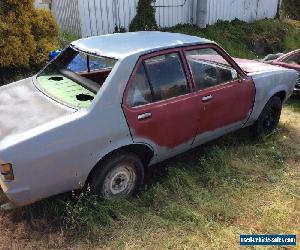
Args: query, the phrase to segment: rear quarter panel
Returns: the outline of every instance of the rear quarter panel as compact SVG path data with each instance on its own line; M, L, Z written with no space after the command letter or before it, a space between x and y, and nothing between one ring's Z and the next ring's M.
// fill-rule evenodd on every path
M14 139L0 144L0 156L3 161L12 163L15 177L15 180L10 182L1 182L1 186L8 197L17 205L23 205L57 194L79 188L84 185L88 175L97 162L107 154L117 148L132 144L130 133L120 105L103 107L99 112L90 112L83 111L64 117L64 118L37 128Z
M297 71L290 69L286 69L279 67L275 67L271 70L259 72L256 72L249 74L252 78L255 85L256 92L254 105L252 113L246 125L247 126L252 125L258 118L266 104L270 99L273 96L277 93L284 91L286 95L284 101L288 99L293 92L297 79Z

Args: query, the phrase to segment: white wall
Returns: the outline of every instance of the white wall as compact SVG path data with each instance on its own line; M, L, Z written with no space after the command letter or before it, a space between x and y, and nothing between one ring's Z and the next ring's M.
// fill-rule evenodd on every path
M84 16L80 17L79 15L78 2L77 0L52 0L52 3L51 8L52 12L56 18L60 27L63 32L67 32L78 36L82 36L81 27L82 18L84 21Z
M219 20L226 20L230 21L236 18L240 20L247 21L247 22L266 18L275 18L277 11L277 6L278 0L204 0L207 1L207 9L206 24L213 24ZM204 24L200 24L200 26L205 26Z
M49 8L49 3L44 2L46 1L40 0L35 0L34 4L36 8L50 9Z
M100 35L104 34L113 33L116 25L128 29L130 23L133 18L136 14L136 8L138 0L78 0L79 6L79 12L81 19L81 24L82 36L86 37L87 36Z
M155 7L156 11L156 19L159 26L164 27L169 27L174 26L178 24L193 23L195 23L196 5L197 1L195 0L156 0L154 4L152 5Z
M236 18L245 21L252 21L265 18L274 18L277 11L277 4L279 0L156 0L153 5L156 10L156 19L158 24L162 27L168 27L180 24L196 24L201 27L213 24L219 20L232 20ZM138 0L52 0L53 11L59 22L62 29L69 32L80 33L83 37L113 33L116 25L128 29L131 21L136 14L136 9Z

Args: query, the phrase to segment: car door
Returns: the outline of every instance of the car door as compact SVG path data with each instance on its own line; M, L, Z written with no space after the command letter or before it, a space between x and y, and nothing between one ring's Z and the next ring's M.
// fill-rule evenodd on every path
M196 135L197 127L196 118L197 120L197 100L191 91L190 80L186 76L186 72L187 65L182 63L183 53L179 48L165 51L144 56L140 58L127 85L124 96L123 103L123 108L133 139L134 143L148 143L154 148L156 153L159 154L158 159L166 158L175 153L189 148L191 145Z
M188 63L193 80L195 92L197 97L198 117L197 136L195 140L195 144L199 144L222 135L238 128L242 127L248 118L252 110L255 94L254 84L251 78L246 76L230 58L216 46L211 45L208 47L202 46L185 49L186 59Z

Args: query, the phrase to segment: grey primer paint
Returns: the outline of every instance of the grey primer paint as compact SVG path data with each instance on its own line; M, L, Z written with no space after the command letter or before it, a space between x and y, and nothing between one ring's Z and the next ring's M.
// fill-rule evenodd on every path
M96 55L116 58L118 61L103 85L89 108L80 110L72 109L56 102L39 91L35 84L36 76L0 88L0 108L1 112L0 129L0 161L13 164L15 180L10 182L0 179L1 187L13 205L24 205L63 192L82 187L94 166L105 156L115 150L135 143L148 145L154 150L154 156L150 164L161 161L171 156L215 138L242 126L242 123L236 124L207 133L196 138L195 142L191 141L172 150L160 147L154 143L144 138L138 138L133 142L122 108L122 99L126 84L139 57L144 54L164 49L192 45L213 43L208 40L180 34L155 32L138 32L136 33L115 34L78 40L70 44L76 49ZM279 91L285 91L288 97L292 92L297 75L294 71L273 67L272 69L254 73L251 75L255 83L256 93L254 108L247 125L249 125L255 121L266 103L273 94Z

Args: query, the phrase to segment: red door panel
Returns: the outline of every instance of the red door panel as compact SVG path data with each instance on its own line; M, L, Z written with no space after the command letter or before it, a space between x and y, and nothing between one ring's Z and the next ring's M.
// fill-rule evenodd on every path
M187 95L178 97L164 101L143 106L144 107L131 108L124 106L123 107L132 135L134 141L139 142L140 138L150 140L158 146L162 147L173 148L177 146L188 142L195 138L197 127L197 122L196 122L198 110L197 103L197 97L193 94L187 94Z
M197 134L201 134L205 132L212 131L216 129L224 127L228 125L243 121L248 118L253 106L255 93L254 85L250 77L247 79L242 81L242 82L238 80L233 82L220 85L197 92L198 99L199 113L199 123Z
M198 99L198 117L197 136L195 140L195 143L201 142L201 135L207 132L211 132L217 129L222 129L226 132L228 127L233 127L237 124L243 125L249 116L252 110L255 96L255 88L252 79L245 74L241 69L232 59L229 55L216 45L202 45L198 46L192 46L184 49L186 57L185 58L189 65L190 72L193 77L192 79L194 86L202 89L195 92ZM211 87L205 87L205 75L207 75L208 69L219 68L225 67L219 65L224 65L226 67L230 67L236 71L239 77L237 79L230 82L226 82L228 78L226 71L219 71L219 73L215 73L219 82L219 77L223 77L224 81L225 82ZM197 65L197 60L199 60L199 65ZM207 83L211 83L208 79ZM211 75L213 79L214 74Z
M196 136L197 128L198 106L197 102L198 100L195 93L188 93L179 96L155 102L137 107L132 107L124 102L123 104L123 108L134 142L146 142L151 143L155 148L163 147L173 149L179 145L187 146L191 145L193 140ZM182 61L183 55L180 49L169 49L167 50L153 53L149 55L142 56L137 64L125 91L125 97L126 97L138 68L144 62L148 59L167 54L178 53L178 57L180 60L184 75L188 84L188 89L192 88L189 74L186 78L186 64ZM169 78L171 82L178 72L172 72L171 70ZM165 74L161 77L166 77L169 75Z

